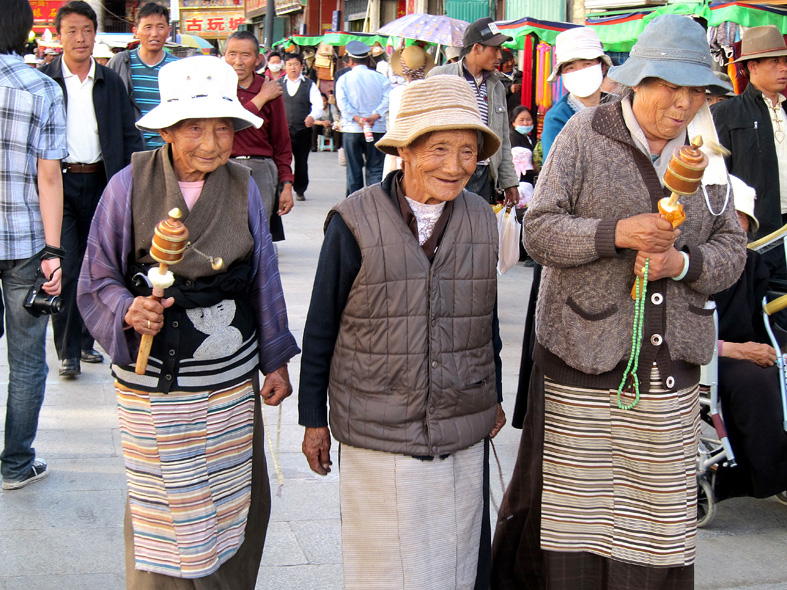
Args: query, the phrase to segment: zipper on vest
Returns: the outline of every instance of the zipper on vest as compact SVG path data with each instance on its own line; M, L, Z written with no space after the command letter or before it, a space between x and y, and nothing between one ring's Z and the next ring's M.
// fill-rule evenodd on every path
M430 454L435 455L432 446L431 435L429 425L429 417L431 414L431 391L432 371L436 366L437 361L432 359L432 293L433 265L430 265L428 276L427 303L427 324L428 340L427 344L428 360L428 376L425 415L424 423L426 434L427 447Z

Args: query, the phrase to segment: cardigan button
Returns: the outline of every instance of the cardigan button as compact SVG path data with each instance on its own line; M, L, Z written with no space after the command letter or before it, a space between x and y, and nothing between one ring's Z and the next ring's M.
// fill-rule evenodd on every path
M662 344L663 340L662 336L658 334L654 334L651 338L651 342L653 346L659 346Z
M436 413L435 412L435 407L433 406L432 405L429 409L429 413L432 414Z
M434 368L437 368L438 364L437 361L432 361L431 365L433 369Z
M178 328L179 326L179 322L177 321L173 321L172 323L172 327L174 328Z
M675 380L673 376L668 376L665 382L667 388L672 389L675 385Z
M169 355L172 357L174 357L176 354L176 350L174 349L170 349L169 351Z
M663 301L663 295L660 293L653 293L651 297L651 300L654 305L660 305Z
M165 380L170 381L172 381L173 377L171 374L166 374L165 376Z

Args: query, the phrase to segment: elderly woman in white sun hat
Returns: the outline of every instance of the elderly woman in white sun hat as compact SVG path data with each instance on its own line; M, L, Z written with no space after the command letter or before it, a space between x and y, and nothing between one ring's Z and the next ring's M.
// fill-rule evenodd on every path
M557 58L556 66L548 78L548 82L554 82L559 77L568 92L548 111L544 119L542 137L543 160L546 161L548 153L557 135L574 114L588 107L598 106L606 96L602 93L601 85L608 68L612 66L612 61L604 52L600 41L595 31L587 27L580 27L567 30L557 35L555 50Z
M323 476L331 469L327 403L330 397L330 428L339 443L344 581L346 589L435 590L469 590L485 582L484 563L488 566L489 538L482 542L482 524L488 511L485 472L488 455L486 438L495 435L506 421L500 405L501 381L496 305L497 228L490 207L480 196L463 189L477 163L497 151L501 140L481 120L473 92L460 76L438 76L410 84L404 91L396 123L376 145L382 152L401 156L404 167L339 204L329 214L304 334L299 397L299 423L305 426L303 450L312 469Z
M260 401L275 406L291 393L286 362L300 351L290 331L276 261L259 191L245 167L228 162L235 131L263 122L240 105L236 97L237 77L231 66L215 58L200 56L177 61L162 68L159 79L161 103L136 124L142 129L158 131L166 142L160 149L134 154L131 165L112 177L99 204L92 225L78 289L78 305L91 334L112 357L128 486L125 526L127 588L138 589L254 588L270 511L270 494L263 447ZM157 264L149 254L154 227L177 207L189 232L190 246L173 270L176 278L161 302L147 297L151 289L138 278ZM137 376L134 363L142 334L155 336L145 373ZM223 258L223 267L209 263L207 255ZM258 371L267 375L260 389Z

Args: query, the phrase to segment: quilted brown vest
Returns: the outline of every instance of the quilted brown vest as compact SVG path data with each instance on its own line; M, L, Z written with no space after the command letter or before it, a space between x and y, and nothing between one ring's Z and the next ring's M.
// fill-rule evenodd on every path
M492 333L493 313L497 289L496 267L498 243L497 227L490 207L481 198L464 191L455 201L454 209L431 265L388 194L377 184L335 206L360 246L363 261L343 312L330 372L330 425L336 440L356 447L410 455L437 456L466 448L486 437L494 425L497 401Z

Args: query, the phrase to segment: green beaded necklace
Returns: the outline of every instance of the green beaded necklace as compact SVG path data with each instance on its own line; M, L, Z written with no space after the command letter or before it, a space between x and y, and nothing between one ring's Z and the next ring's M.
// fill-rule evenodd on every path
M641 282L641 293L640 290L640 280L635 279L636 296L634 317L632 333L632 351L622 379L617 391L617 404L620 409L627 410L634 408L637 404L640 398L639 380L637 374L642 339L644 320L644 312L647 288L649 264L649 259L646 259L643 271L643 278ZM627 378L630 378L635 392L635 399L630 404L623 404L621 397Z

